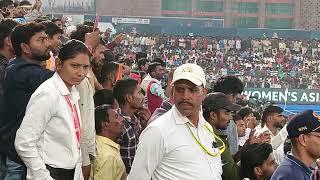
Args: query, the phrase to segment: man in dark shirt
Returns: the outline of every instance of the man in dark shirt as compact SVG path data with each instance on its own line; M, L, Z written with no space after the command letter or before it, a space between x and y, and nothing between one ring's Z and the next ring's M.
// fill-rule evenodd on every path
M0 118L3 117L4 103L4 87L5 69L9 63L10 58L11 60L15 56L10 39L10 34L12 30L18 23L10 19L7 19L0 22ZM5 177L7 169L5 163L5 155L0 155L0 179L2 179Z
M295 179L304 180L308 180L312 179L312 175L313 173L311 167L320 156L319 145L320 147L320 117L315 112L311 110L307 110L296 115L289 123L287 127L288 136L291 141L292 147L291 153L288 153L280 165L276 170L270 180L291 180Z
M19 24L10 19L7 19L0 22L0 103L2 103L2 97L4 92L4 88L3 84L5 75L5 69L9 63L9 60L13 58L15 56L10 39L10 34L13 28ZM2 104L0 104L0 110L4 109L3 108Z
M223 170L222 177L223 180L240 180L239 172L239 168L236 163L233 159L227 139L227 135L224 135L221 130L227 129L229 123L232 118L231 112L240 110L241 106L231 102L226 95L220 92L216 92L214 93L210 93L204 98L202 106L203 110L203 116L208 123L212 126L214 132L220 139L216 138L216 142L211 145L220 150L225 149L221 154L221 160L223 164L222 169Z
M17 58L11 62L6 69L6 76L4 82L5 87L4 92L4 101L5 105L3 118L0 121L0 153L6 155L6 163L8 170L5 178L20 179L24 179L26 172L26 170L16 152L14 147L14 143L16 132L20 125L25 114L27 104L31 96L34 92L41 84L52 76L53 72L42 68L40 65L41 62L49 59L49 43L47 34L45 32L45 27L36 23L29 23L17 26L11 34L11 42Z

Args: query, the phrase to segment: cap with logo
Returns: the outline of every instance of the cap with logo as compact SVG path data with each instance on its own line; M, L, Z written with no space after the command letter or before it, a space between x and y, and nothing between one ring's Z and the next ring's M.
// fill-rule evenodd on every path
M225 109L229 111L238 111L241 107L241 106L231 102L224 93L218 92L214 92L216 93L211 93L207 94L203 102L203 106L204 111L210 111L222 109Z
M320 132L320 116L319 116L312 110L306 110L294 116L287 126L288 136L290 138L295 138L302 134L307 134L311 132Z
M205 88L206 84L206 81L205 74L202 68L199 66L195 64L189 63L179 66L174 72L173 77L172 84L179 80L188 80L194 84L198 86L203 85Z

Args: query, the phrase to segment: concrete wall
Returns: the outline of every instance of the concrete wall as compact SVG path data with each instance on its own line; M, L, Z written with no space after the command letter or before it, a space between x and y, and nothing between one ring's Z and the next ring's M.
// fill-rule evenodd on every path
M320 17L319 19L320 13L320 1L316 0L301 0L300 6L301 6L300 16L301 16L300 20L301 28L302 28L306 30L315 30L319 31L320 29Z

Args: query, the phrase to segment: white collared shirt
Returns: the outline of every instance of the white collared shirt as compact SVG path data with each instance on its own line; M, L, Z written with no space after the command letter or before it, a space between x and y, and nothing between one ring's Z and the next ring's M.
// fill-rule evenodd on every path
M242 137L237 138L239 139L239 146L243 147L246 142L249 138L250 137L251 129L250 128L246 128L245 133L246 134Z
M96 154L95 138L96 134L95 129L94 103L94 98L93 100L94 92L93 88L90 82L91 77L88 73L86 77L79 85L75 86L79 93L80 98L79 101L79 106L80 110L82 127L83 131L81 133L81 150L83 162L82 166L87 166L91 164L89 155L91 155L95 156Z
M150 75L151 74L147 74L145 78L142 80L141 84L141 88L146 92L147 87L150 82L151 82L152 78Z
M206 122L200 112L199 119L198 128L191 125L192 123L185 117L182 115L174 105L171 110L170 110L148 126L142 133L139 140L139 144L130 174L128 176L128 180L150 180L151 178L154 180L170 179L174 180L178 179L189 180L193 180L197 179L202 180L220 180L222 173L222 165L221 156L213 157L204 152L192 136L192 135L187 126L188 122L193 133L200 141L202 145L211 152L216 153L219 151L212 147L212 142L215 141L213 136L205 127ZM212 131L212 127L207 123L207 124Z
M79 96L78 92L75 87L72 87L71 94L65 84L58 74L56 72L53 77L49 79L39 86L37 90L33 94L27 106L25 116L20 127L17 132L15 142L16 151L27 167L27 179L35 180L40 179L51 180L50 174L45 165L48 165L55 168L74 169L81 160L81 154L75 131L75 129L73 113L64 96L69 95L72 105L76 105L80 123L81 125L81 118L78 104Z

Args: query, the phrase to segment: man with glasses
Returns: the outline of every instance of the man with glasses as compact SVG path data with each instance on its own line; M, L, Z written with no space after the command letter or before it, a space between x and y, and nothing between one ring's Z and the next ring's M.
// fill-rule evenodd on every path
M212 146L217 147L224 145L225 149L221 155L221 159L223 164L222 169L223 169L222 180L240 180L239 172L239 168L236 164L232 157L227 139L227 135L224 135L221 130L227 129L229 123L232 118L231 112L240 110L241 106L233 103L228 99L226 95L220 92L211 93L206 96L203 102L203 115L206 120L213 128L214 133L219 137L220 143L213 143Z
M139 144L130 174L128 176L128 180L145 180L174 179L193 180L198 179L204 180L221 179L222 171L221 156L221 150L211 144L218 142L211 126L203 117L201 109L202 101L206 93L206 82L205 75L202 68L195 64L191 64L187 63L178 67L175 71L173 77L173 99L174 105L169 111L147 126L141 135Z
M291 141L292 146L291 153L287 154L283 161L277 169L271 178L271 180L289 180L293 179L306 180L310 180L313 173L310 167L315 163L316 159L320 158L320 149L319 151L320 143L320 118L315 112L311 110L307 110L297 115L291 120L286 128L288 132L288 136Z
M93 164L93 171L91 174L91 179L98 180L120 180L125 179L126 175L125 166L121 158L120 151L120 145L116 143L123 131L124 121L123 117L119 115L119 111L117 109L113 109L111 105L106 104L95 107L95 127L97 135L96 140L97 144L96 145L97 152L96 153L96 157Z

